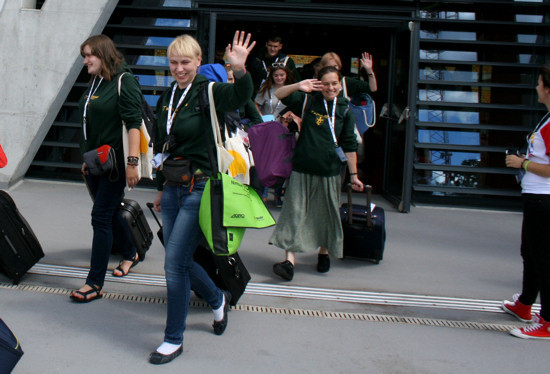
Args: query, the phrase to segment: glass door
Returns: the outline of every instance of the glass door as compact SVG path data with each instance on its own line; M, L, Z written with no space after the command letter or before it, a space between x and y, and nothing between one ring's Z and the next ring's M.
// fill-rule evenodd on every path
M412 75L410 71L410 57L411 33L407 26L393 29L390 40L387 91L386 101L379 111L379 120L386 130L384 159L383 196L400 208L398 210L407 211L408 207L402 206L404 187L404 176L407 172L406 163L412 164L412 160L408 159L406 149L407 131L409 115L409 95Z

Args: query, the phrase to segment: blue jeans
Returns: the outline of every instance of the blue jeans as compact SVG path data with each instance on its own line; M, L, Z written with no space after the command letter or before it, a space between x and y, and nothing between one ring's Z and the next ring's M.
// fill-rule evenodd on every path
M165 249L166 253L164 266L167 286L167 318L164 341L173 344L182 344L189 304L191 287L196 291L215 309L219 308L223 301L223 293L213 282L203 268L193 261L193 253L203 238L198 219L200 202L204 188L205 182L196 184L191 191L189 187L165 185L161 201L161 208L163 223L163 232Z
M92 252L90 270L85 284L103 287L109 259L114 244L117 249L122 255L123 259L128 260L134 258L136 254L136 249L131 237L127 224L123 219L120 212L120 204L124 196L124 188L126 183L126 179L123 167L119 169L119 176L117 180L109 181L109 175L99 176L87 175L86 178L91 194L94 198L94 202L91 214L93 231Z

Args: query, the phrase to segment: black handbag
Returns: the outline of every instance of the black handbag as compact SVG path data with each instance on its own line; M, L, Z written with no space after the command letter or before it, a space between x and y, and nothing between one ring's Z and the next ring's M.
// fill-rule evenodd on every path
M177 159L166 159L161 166L161 170L165 179L168 184L187 185L191 182L193 175L191 163L190 159L175 158Z
M212 280L219 288L230 292L232 296L230 304L235 306L245 290L248 283L251 279L251 277L240 257L237 253L227 256L218 256L213 253L206 243L203 243L196 248L193 258L195 262L202 266Z
M89 173L95 176L100 176L110 172L113 168L116 162L116 158L114 150L110 145L104 145L89 151L83 154L83 159L88 169Z

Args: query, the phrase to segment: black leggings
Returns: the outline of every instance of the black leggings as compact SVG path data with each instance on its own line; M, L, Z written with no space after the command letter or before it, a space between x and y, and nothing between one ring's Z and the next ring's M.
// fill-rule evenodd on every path
M519 299L523 304L532 305L536 300L537 296L540 291L541 317L546 321L550 321L550 195L527 194L523 194L523 220L522 231L521 254L523 261L523 280L522 293Z

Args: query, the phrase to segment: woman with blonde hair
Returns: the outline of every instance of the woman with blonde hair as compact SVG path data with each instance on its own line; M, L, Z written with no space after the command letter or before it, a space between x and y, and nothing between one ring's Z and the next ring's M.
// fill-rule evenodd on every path
M213 330L216 335L222 335L227 325L227 316L231 294L216 287L204 269L193 261L193 255L203 236L199 224L199 208L202 195L207 179L212 175L208 146L215 153L215 147L209 145L214 143L209 116L201 111L199 97L201 89L205 89L209 79L197 72L202 60L201 47L195 39L187 34L178 37L169 45L167 53L170 71L174 79L172 86L159 99L157 106L157 118L156 139L164 139L163 143L155 148L156 158L170 160L179 165L170 167L167 161L157 172L157 195L154 201L154 210L162 212L165 255L165 269L167 289L167 316L163 342L150 356L149 361L153 364L167 364L183 352L183 337L189 305L191 285L211 306L214 314ZM232 43L227 46L226 55L234 74L235 83L214 83L213 90L216 110L222 112L235 110L249 101L253 91L252 79L245 69L245 60L256 42L250 42L251 35L236 31ZM212 141L206 141L207 135Z

